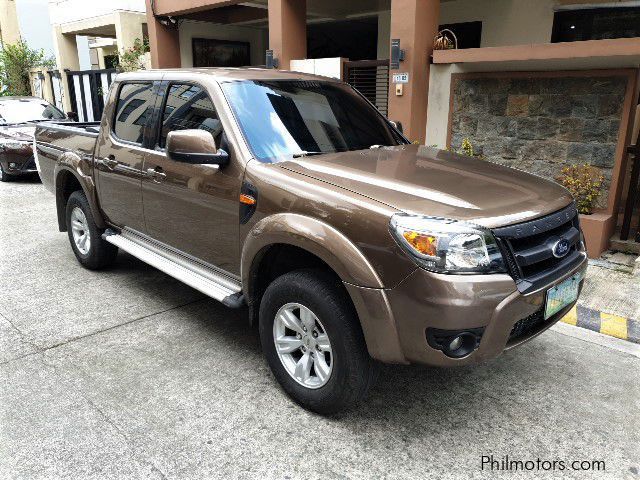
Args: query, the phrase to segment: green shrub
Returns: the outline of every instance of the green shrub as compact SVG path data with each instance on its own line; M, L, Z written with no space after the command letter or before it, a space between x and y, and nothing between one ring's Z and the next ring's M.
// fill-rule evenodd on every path
M586 214L592 214L595 203L600 195L604 180L604 176L599 168L586 164L567 166L561 170L561 174L557 177L557 181L570 191L576 202L579 213Z
M21 40L14 44L5 44L0 51L0 95L5 96L31 96L31 89L29 73L31 69L39 67L48 68L55 68L55 62L52 57L48 57L42 49L39 50L31 49L25 41Z
M128 49L123 53L119 55L118 64L119 62L119 69L126 72L144 69L144 65L142 63L142 58L150 49L148 41L136 38L132 47Z

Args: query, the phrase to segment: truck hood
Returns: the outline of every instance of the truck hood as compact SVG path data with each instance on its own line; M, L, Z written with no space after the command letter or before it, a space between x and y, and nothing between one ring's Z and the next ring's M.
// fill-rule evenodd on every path
M518 223L539 217L561 209L572 202L572 198L566 189L553 182L525 172L486 161L424 146L404 145L400 146L306 157L280 163L280 167L362 195L404 212L468 221L490 228Z

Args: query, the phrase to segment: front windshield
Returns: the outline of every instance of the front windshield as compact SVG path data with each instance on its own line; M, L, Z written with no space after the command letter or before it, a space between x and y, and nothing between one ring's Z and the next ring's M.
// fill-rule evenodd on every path
M406 143L389 125L385 119L366 101L346 85L334 82L290 80L276 81L234 81L221 84L223 89L245 136L256 158L264 162L275 162L300 155L360 150L376 146L388 146Z
M0 124L11 124L22 123L31 121L64 119L65 117L63 113L55 107L42 99L0 99Z

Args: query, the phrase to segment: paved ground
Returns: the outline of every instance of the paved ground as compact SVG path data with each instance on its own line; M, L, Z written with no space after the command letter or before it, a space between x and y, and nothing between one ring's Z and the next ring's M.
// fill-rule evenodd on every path
M498 472L505 478L637 478L640 465L640 357L552 331L486 365L456 370L398 367L387 368L367 403L357 410L328 420L306 412L291 403L276 386L260 354L256 332L248 327L243 314L231 311L124 254L114 269L97 274L82 269L74 260L65 234L57 233L53 197L36 182L0 183L0 478L82 479L231 478L489 478L492 472L481 470L481 455L522 460L605 460L606 472Z
M640 320L640 275L633 275L629 271L619 268L614 264L602 262L595 262L589 266L587 277L585 281L584 292L585 296L581 297L580 304L589 308L633 319Z

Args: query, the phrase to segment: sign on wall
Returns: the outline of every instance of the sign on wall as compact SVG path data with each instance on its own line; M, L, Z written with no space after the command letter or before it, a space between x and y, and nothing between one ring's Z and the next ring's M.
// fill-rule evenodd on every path
M407 84L409 81L409 74L405 72L406 73L394 73L392 76L392 83L397 84Z

